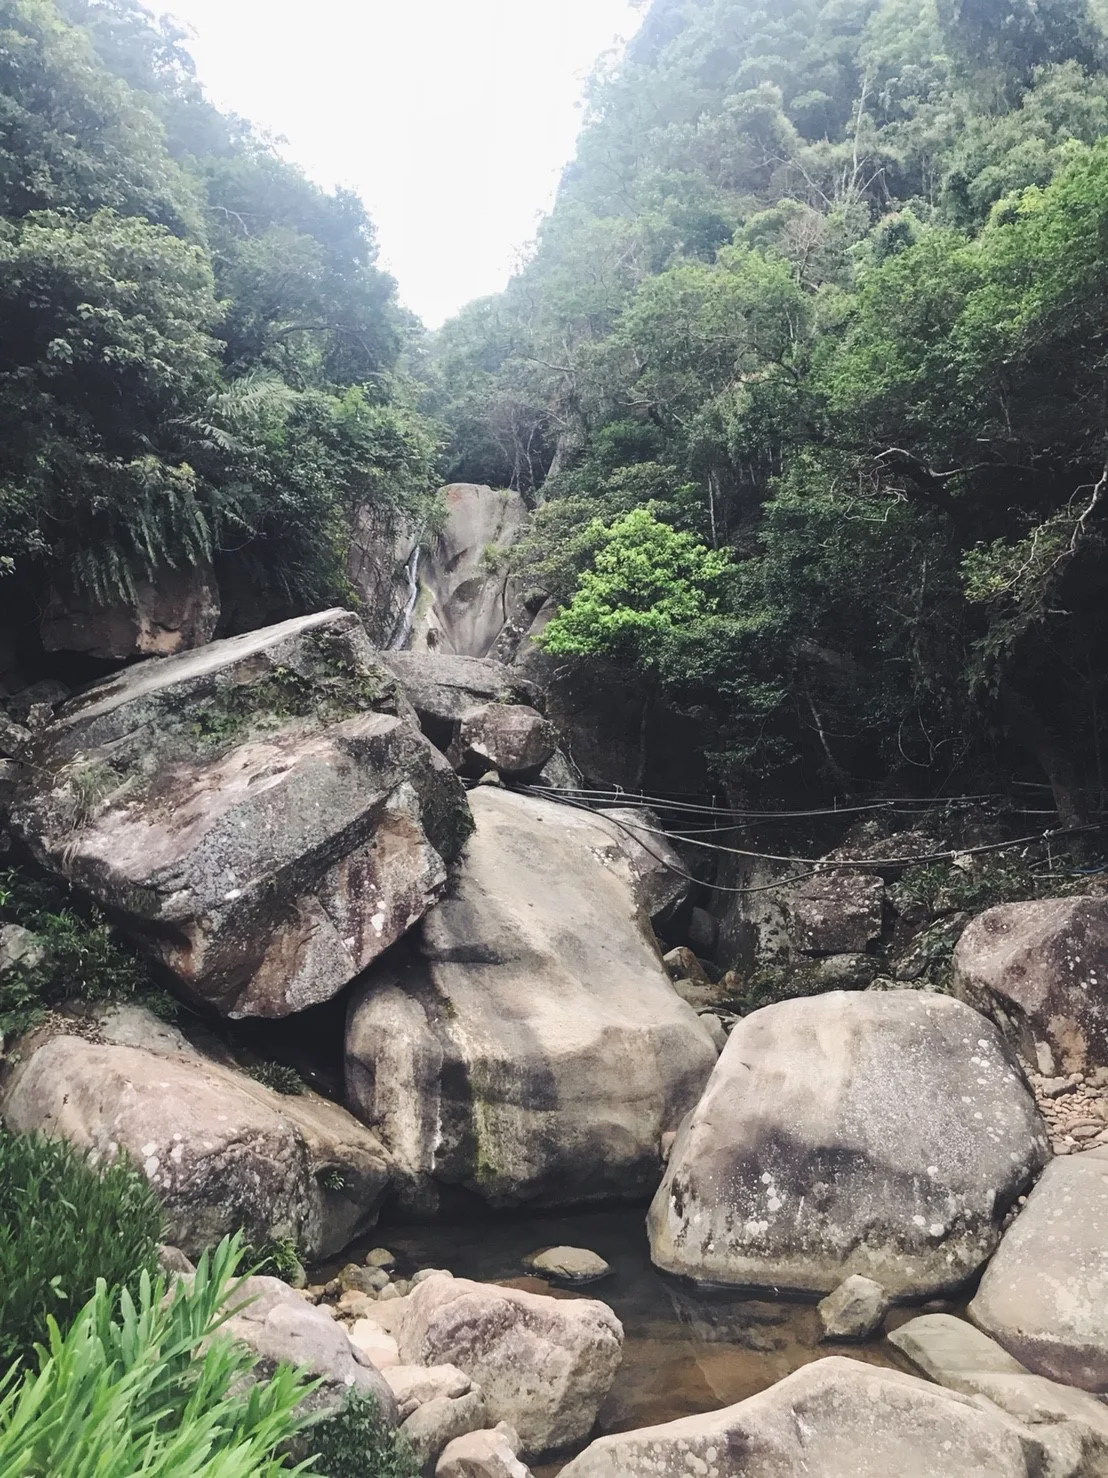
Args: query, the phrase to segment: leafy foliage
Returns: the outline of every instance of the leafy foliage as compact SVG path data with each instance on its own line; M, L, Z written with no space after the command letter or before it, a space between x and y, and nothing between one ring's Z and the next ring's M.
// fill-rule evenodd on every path
M685 607L637 657L674 703L695 711L720 778L729 783L842 789L1017 768L1047 776L1067 822L1105 798L1105 536L1108 442L1104 349L1108 104L1103 11L1074 0L1035 5L878 0L848 10L816 0L717 0L711 5L654 0L625 61L596 77L580 146L531 258L500 297L474 306L442 330L431 351L429 402L451 423L451 463L471 477L508 478L539 505L516 564L566 606L549 629L576 655L609 648L611 555L596 531L641 510L733 561L704 608Z
M5 558L0 600L16 622L43 601L50 586L75 587L102 602L134 597L137 582L174 567L217 564L274 614L342 596L353 509L368 504L385 513L421 506L433 482L437 438L396 365L415 328L396 300L394 281L377 269L374 227L354 196L320 191L238 121L224 117L202 98L180 33L126 0L9 0L0 13L0 542Z
M48 1315L62 1329L68 1328L97 1287L97 1279L137 1292L140 1274L154 1274L163 1222L161 1208L143 1173L124 1159L98 1167L65 1142L0 1130L0 1373L18 1359L29 1361L36 1343L46 1336ZM19 1471L0 1462L0 1472Z
M79 910L63 883L39 878L23 870L12 868L0 874L0 922L17 924L34 935L34 950L0 974L0 1034L8 1035L25 1030L41 1018L45 1008L69 1001L99 1002L140 996L150 999L164 1018L171 1007L164 992L152 990L144 965L120 945L107 919L94 905L82 904Z
M309 1442L316 1454L312 1462L312 1470L323 1478L418 1478L420 1464L405 1438L388 1427L381 1417L375 1400L369 1394L354 1392L347 1400L341 1412L322 1421L312 1429Z
M153 1478L272 1478L290 1471L278 1450L309 1423L297 1407L310 1388L289 1366L280 1366L266 1381L247 1381L255 1360L245 1348L217 1335L233 1298L240 1247L226 1238L212 1254L203 1256L192 1279L167 1283L142 1271L136 1294L112 1288L102 1279L65 1334L51 1318L35 1371L10 1373L0 1395L0 1471L27 1478L91 1478L91 1474L149 1474ZM294 1471L310 1472L307 1463Z

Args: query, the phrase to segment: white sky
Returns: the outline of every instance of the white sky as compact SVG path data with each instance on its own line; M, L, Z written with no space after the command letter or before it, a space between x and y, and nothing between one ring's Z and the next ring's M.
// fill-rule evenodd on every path
M191 49L212 100L286 140L285 152L323 186L350 186L362 196L379 229L382 264L398 278L402 299L433 328L470 299L500 290L554 196L561 169L573 156L583 85L599 56L634 33L641 16L627 0L281 0L147 0L195 31Z

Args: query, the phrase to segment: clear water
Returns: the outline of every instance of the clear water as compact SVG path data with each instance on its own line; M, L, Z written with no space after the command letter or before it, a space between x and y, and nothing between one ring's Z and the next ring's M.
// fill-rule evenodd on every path
M462 1277L499 1282L566 1297L595 1297L607 1303L622 1321L625 1332L624 1359L615 1383L600 1413L594 1436L654 1424L726 1406L757 1393L808 1362L833 1353L899 1369L909 1368L883 1337L863 1346L819 1343L820 1323L814 1304L753 1298L727 1290L697 1289L657 1272L649 1261L642 1208L519 1217L503 1216L480 1221L379 1227L359 1249L382 1245L395 1252L403 1274L421 1267L443 1267ZM613 1269L607 1278L571 1292L526 1275L522 1262L527 1254L551 1245L578 1245L600 1254ZM890 1315L890 1327L911 1317L916 1310L902 1310ZM544 1478L559 1471L557 1464L535 1470Z

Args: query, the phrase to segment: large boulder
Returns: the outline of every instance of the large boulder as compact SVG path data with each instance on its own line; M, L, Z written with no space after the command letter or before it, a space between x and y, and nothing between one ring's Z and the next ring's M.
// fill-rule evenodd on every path
M309 1091L297 1096L280 1095L241 1072L203 1057L172 1030L147 1017L149 1048L73 1035L28 1038L21 1046L20 1063L8 1074L0 1091L0 1115L11 1129L62 1137L108 1160L122 1150L144 1170L166 1209L168 1240L192 1256L241 1227L258 1246L270 1238L291 1237L306 1255L334 1254L374 1221L389 1182L389 1156L371 1133L341 1107Z
M662 828L658 814L648 807L608 807L596 813L598 819L609 831L613 839L627 854L637 874L640 899L655 928L664 932L676 927L695 885L686 866Z
M733 1031L699 1105L680 1131L648 1217L652 1257L661 1268L702 1280L827 1293L853 1273L873 1279L894 1299L929 1295L959 1286L983 1264L998 1243L1005 1215L1048 1158L1047 1135L1029 1088L995 1028L970 1008L945 996L836 993L769 1006L745 1018Z
M969 923L958 942L953 955L954 993L994 1019L1031 1064L1041 1063L1045 1072L1073 1073L1108 1065L1108 898L1076 897L1006 904L988 910Z
M133 598L104 605L82 594L53 592L40 622L40 635L45 650L77 652L101 659L124 660L140 656L167 656L208 644L216 628L221 610L219 591L211 567L192 566L160 571L156 582L138 582Z
M459 721L451 755L458 767L468 773L480 774L492 769L506 776L532 776L537 774L555 754L559 737L553 726L531 707L493 702L468 711Z
M972 1319L1031 1371L1095 1392L1108 1391L1108 1149L1098 1148L1054 1160L1047 1168L1018 1217L1006 1233L969 1308Z
M907 1478L1038 1478L1044 1471L1041 1449L1031 1434L994 1409L983 1409L968 1399L903 1373L831 1356L804 1367L759 1394L730 1407L657 1426L601 1437L562 1470L564 1478L684 1478L692 1474L733 1478Z
M806 954L835 955L864 953L869 944L881 936L885 893L884 882L879 876L853 871L837 870L820 874L792 888L784 897L789 917L790 942L795 950Z
M488 786L470 795L477 826L452 891L428 916L409 944L382 961L355 990L350 1003L346 1047L348 1102L391 1148L404 1197L417 1204L433 1203L436 1186L463 1186L494 1206L573 1204L646 1194L660 1175L659 1142L695 1103L717 1057L710 1036L667 979L639 901L632 864L604 825L586 812Z
M398 1420L397 1401L388 1383L355 1349L343 1328L325 1309L312 1305L280 1279L254 1275L239 1282L228 1304L230 1315L221 1326L221 1333L247 1346L258 1360L257 1376L267 1379L281 1363L300 1367L321 1384L309 1399L311 1410L331 1413L340 1409L348 1395L355 1392L374 1397L382 1419L393 1428Z
M419 1283L408 1296L397 1336L402 1359L412 1364L456 1366L483 1389L489 1423L508 1422L520 1434L522 1452L531 1458L587 1437L622 1359L623 1327L604 1303L585 1299L558 1299L517 1289L453 1278L440 1272Z
M43 865L73 881L113 911L123 928L174 974L185 990L230 1016L283 1016L330 999L422 916L446 882L446 865L459 851L470 825L464 792L449 766L422 734L390 674L379 665L356 616L337 609L131 668L68 702L37 744L25 788L12 808L12 826Z
M393 676L418 715L425 732L444 752L452 741L458 721L472 710L493 702L533 704L538 700L539 689L501 662L490 658L476 658L429 651L389 651L380 653L380 661Z

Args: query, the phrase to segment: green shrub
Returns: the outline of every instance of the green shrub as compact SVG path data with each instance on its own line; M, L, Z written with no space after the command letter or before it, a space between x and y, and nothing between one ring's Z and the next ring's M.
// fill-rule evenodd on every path
M28 1358L36 1342L45 1337L48 1315L65 1329L96 1288L98 1278L122 1287L136 1288L141 1275L153 1273L157 1264L157 1249L163 1234L163 1215L158 1201L142 1172L123 1159L103 1168L94 1167L68 1143L35 1135L15 1135L0 1128L0 1372L19 1357Z
M274 1062L266 1062L248 1069L248 1075L255 1080L280 1094L287 1096L301 1095L305 1089L305 1084L296 1070L286 1065Z
M244 1243L243 1263L253 1274L275 1277L294 1286L303 1287L306 1280L299 1249L292 1237L270 1239L258 1245Z
M40 879L18 868L0 873L0 923L16 923L34 932L42 948L42 959L36 964L17 964L0 978L0 1035L22 1032L39 1021L45 1009L72 1000L95 1002L133 997L149 987L148 974L140 961L120 946L105 916L93 906L78 912L65 885Z
M141 1275L136 1298L101 1281L65 1335L51 1318L47 1345L38 1349L38 1371L13 1371L0 1386L0 1472L7 1478L194 1478L268 1478L311 1471L306 1463L291 1471L277 1452L310 1421L297 1408L312 1388L287 1365L261 1383L245 1380L255 1362L249 1351L227 1339L214 1337L224 1319L242 1249L237 1240L225 1239L211 1256L203 1256L192 1281L178 1281L170 1294L165 1279Z
M389 1428L382 1418L374 1397L364 1393L352 1393L340 1413L322 1420L311 1432L308 1444L317 1454L312 1465L312 1472L323 1478L418 1478L421 1466L406 1439Z

